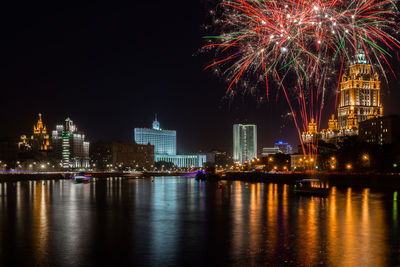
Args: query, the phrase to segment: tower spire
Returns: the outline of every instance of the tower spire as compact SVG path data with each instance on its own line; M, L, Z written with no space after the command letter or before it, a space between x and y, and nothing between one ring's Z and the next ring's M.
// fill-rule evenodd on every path
M154 130L160 130L160 125L157 119L157 114L155 114L155 120L153 121L153 125L152 125Z
M368 61L364 50L360 43L359 43L357 48L356 59L355 64L368 64Z

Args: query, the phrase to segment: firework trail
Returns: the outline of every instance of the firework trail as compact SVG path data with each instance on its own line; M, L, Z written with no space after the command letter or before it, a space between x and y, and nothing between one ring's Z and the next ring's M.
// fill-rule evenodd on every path
M386 68L395 74L389 63L395 51L400 48L400 43L397 38L399 31L397 24L397 1L383 0L314 0L222 0L215 10L210 11L213 16L213 27L219 34L204 37L209 43L202 48L206 51L215 51L215 60L204 69L212 68L227 79L228 83L227 93L233 90L243 88L243 83L256 85L265 83L267 98L270 94L270 83L275 83L282 90L289 105L301 141L301 129L305 130L311 117L319 124L327 88L334 88L337 100L338 88L331 83L340 79L345 62L351 61L354 55L363 53L370 62L386 76Z

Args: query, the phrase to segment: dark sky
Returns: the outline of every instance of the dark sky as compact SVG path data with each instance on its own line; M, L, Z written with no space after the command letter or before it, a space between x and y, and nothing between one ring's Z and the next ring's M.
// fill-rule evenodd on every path
M283 140L294 144L298 143L292 120L285 115L289 110L281 94L275 95L266 103L259 104L254 96L238 96L233 99L224 97L227 84L220 80L210 72L201 70L211 59L212 55L204 55L197 53L204 43L201 37L206 34L200 26L206 22L206 13L212 2L195 0L187 1L133 1L123 4L112 1L105 3L88 3L81 1L78 6L70 6L64 1L55 1L48 3L37 1L3 3L1 7L0 72L1 102L0 109L0 137L17 137L23 133L30 134L39 112L43 114L45 122L51 129L68 116L84 131L90 141L109 140L133 141L133 128L145 126L150 127L156 112L162 128L177 130L178 142L178 152L184 153L217 148L232 152L232 123L237 122L257 123L259 147L271 146L274 141ZM385 114L399 113L399 82L395 81L391 83L390 98L388 87L384 87ZM328 104L326 113L332 113ZM398 65L394 70L400 74Z

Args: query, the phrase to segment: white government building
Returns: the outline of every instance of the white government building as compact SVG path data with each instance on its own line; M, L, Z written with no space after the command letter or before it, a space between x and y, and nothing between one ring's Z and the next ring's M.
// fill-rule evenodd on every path
M191 155L176 155L176 130L162 130L158 121L157 116L153 122L153 129L143 128L134 128L134 136L136 144L141 144L145 145L150 144L154 146L155 162L165 161L166 162L172 162L176 166L180 168L187 168L194 167L196 168L203 167L206 161L206 155L195 154Z

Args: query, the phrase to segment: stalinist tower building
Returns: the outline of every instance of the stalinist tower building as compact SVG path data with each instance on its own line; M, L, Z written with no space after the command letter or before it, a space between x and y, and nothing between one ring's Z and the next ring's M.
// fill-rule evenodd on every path
M381 83L378 73L372 71L372 66L367 60L365 53L360 49L350 67L348 74L343 74L340 84L340 102L338 103L337 120L333 114L328 124L328 129L324 129L319 132L314 127L308 127L308 131L303 133L302 137L304 142L311 142L316 138L320 138L327 142L337 143L338 139L345 136L358 135L358 126L360 122L373 118L383 116L383 108L380 95ZM310 122L315 124L313 120ZM312 128L313 132L309 131Z
M338 108L338 124L339 130L354 128L358 128L358 123L373 117L382 116L383 110L380 97L380 90L381 84L378 73L373 73L371 65L367 61L364 53L360 52L352 65L350 66L348 75L344 74L340 84L340 100Z

